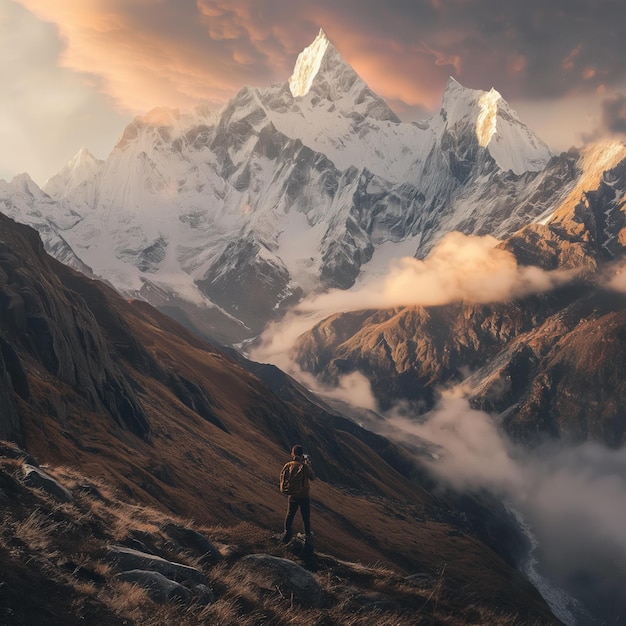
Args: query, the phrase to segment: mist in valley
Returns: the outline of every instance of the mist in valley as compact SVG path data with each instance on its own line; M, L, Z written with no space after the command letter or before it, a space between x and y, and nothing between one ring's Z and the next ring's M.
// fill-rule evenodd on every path
M525 562L518 564L542 593L558 617L567 624L617 623L626 613L626 603L621 592L626 581L626 451L589 442L573 446L551 440L530 448L512 442L499 427L497 417L470 407L470 390L462 385L439 390L437 405L426 414L412 414L409 407L400 405L381 414L367 378L356 371L340 379L338 386L323 385L312 375L303 371L294 363L292 349L299 336L333 313L367 308L443 304L456 300L475 302L506 301L562 285L575 275L570 272L547 272L535 267L519 267L510 253L496 247L497 241L490 237L469 237L455 233L445 237L424 262L409 258L394 262L386 275L349 291L335 290L307 298L278 323L268 327L251 356L256 360L273 362L319 395L381 416L362 425L398 442L420 442L421 453L418 459L441 484L460 492L489 491L514 512L533 547ZM624 268L616 268L604 282L607 288L626 292Z

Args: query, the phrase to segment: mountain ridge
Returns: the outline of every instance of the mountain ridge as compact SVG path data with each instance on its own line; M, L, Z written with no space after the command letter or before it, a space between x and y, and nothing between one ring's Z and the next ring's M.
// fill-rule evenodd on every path
M440 236L454 228L466 233L509 234L538 213L531 202L548 203L544 195L557 176L563 186L571 183L573 175L516 116L498 93L466 89L455 81L448 82L441 111L423 123L401 123L385 102L368 87L321 32L294 67L293 79L308 62L305 84L294 98L288 81L262 89L245 87L218 113L200 107L190 114L158 108L130 123L106 161L88 160L86 153L45 185L55 207L41 219L9 192L3 207L11 216L39 228L49 249L71 261L79 269L87 267L130 297L142 298L198 321L197 330L230 344L252 337L304 295L323 287L348 288L375 266L380 248L425 256ZM503 185L517 207L498 217L498 191ZM530 187L540 190L540 198L528 198ZM76 217L73 223L59 216L69 213Z

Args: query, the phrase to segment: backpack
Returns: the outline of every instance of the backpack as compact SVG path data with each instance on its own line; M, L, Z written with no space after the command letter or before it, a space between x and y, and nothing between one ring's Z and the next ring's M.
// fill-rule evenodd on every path
M289 462L282 468L280 476L280 491L285 494L296 497L304 495L305 489L305 470L303 464L296 462Z

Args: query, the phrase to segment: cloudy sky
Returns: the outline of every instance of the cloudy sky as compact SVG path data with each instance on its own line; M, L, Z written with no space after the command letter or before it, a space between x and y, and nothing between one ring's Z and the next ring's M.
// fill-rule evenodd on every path
M85 145L99 158L105 158L131 117L159 105L187 109L204 102L218 108L244 85L263 86L289 78L298 53L314 39L320 27L359 74L405 120L422 120L438 110L446 81L451 75L466 87L482 89L496 88L536 133L557 152L607 133L626 131L626 5L620 0L527 0L523 3L493 0L154 0L0 0L0 179L26 170L40 185Z

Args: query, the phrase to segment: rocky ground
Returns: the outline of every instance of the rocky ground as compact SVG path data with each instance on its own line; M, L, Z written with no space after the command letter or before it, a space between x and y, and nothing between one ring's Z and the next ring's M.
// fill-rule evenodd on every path
M133 502L101 479L91 479L68 467L39 466L37 460L10 443L0 443L0 505L4 513L0 525L0 561L3 565L0 583L0 622L6 626L30 624L64 625L87 624L111 625L124 624L159 625L163 624L314 625L393 624L397 626L423 624L557 624L557 620L530 621L518 615L468 602L468 596L447 578L445 568L436 573L419 572L406 576L386 567L341 560L323 552L325 547L307 548L299 537L286 546L280 544L280 536L246 522L232 527L205 527Z

